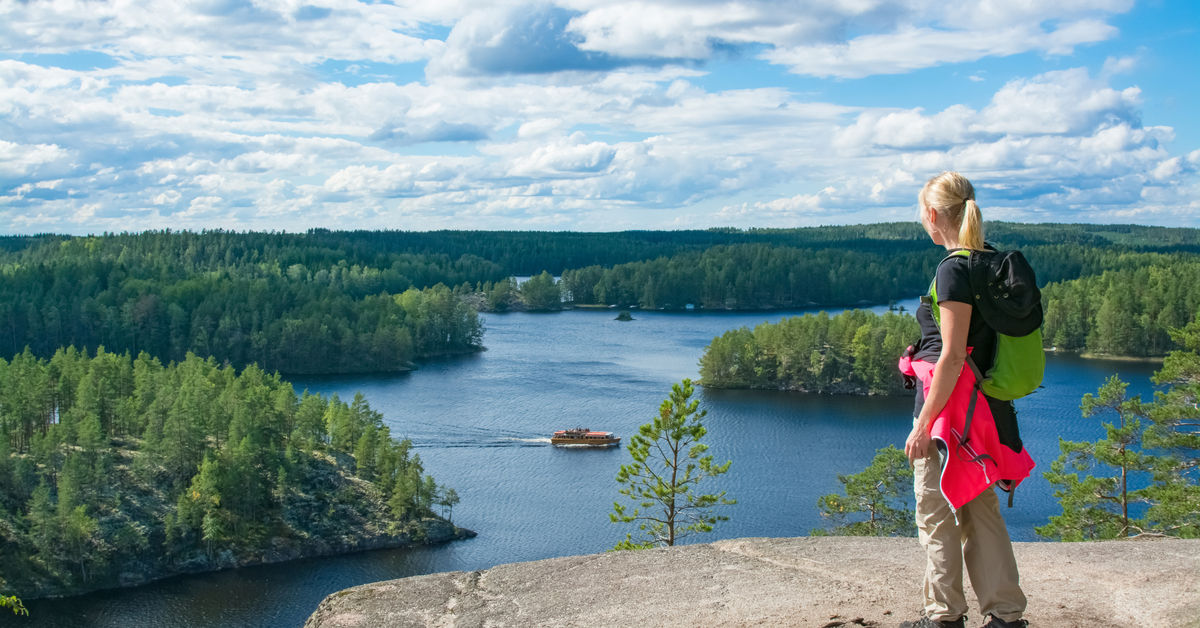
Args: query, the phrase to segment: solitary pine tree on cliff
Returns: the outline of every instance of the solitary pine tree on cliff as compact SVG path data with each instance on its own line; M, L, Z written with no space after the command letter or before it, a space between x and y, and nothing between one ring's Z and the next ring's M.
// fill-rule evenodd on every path
M845 496L835 493L820 496L817 502L821 516L837 524L833 528L812 530L812 535L883 536L915 536L914 512L904 501L912 484L913 472L903 451L890 445L877 451L870 465L860 473L838 476L838 480L844 485Z
M1147 408L1138 397L1128 398L1126 394L1127 383L1114 376L1110 377L1095 395L1085 394L1080 407L1085 418L1100 414L1116 417L1117 423L1103 423L1107 437L1093 442L1060 441L1061 456L1051 463L1051 469L1043 474L1050 483L1058 487L1053 494L1059 499L1063 511L1061 515L1052 516L1048 524L1035 528L1038 535L1069 541L1094 540L1124 537L1143 532L1152 527L1148 521L1134 517L1131 513L1130 505L1150 503L1150 497L1146 488L1130 489L1131 479L1149 474L1155 466L1155 457L1143 451L1142 440ZM1080 473L1094 472L1098 474L1080 477Z
M627 447L634 461L621 467L616 478L621 487L618 492L633 502L633 510L617 501L609 518L615 523L636 523L640 534L636 539L630 534L613 549L641 549L664 545L669 546L694 533L711 531L715 523L729 518L713 512L716 506L735 504L735 500L725 498L725 492L701 495L697 488L702 479L718 477L728 471L731 460L717 466L711 454L705 455L709 446L699 442L707 432L701 421L707 412L698 409L699 400L691 400L694 389L691 380L685 378L681 383L673 385L671 395L660 405L659 414L652 423L642 425Z
M1181 329L1175 330L1170 335L1183 349L1171 352L1164 361L1163 368L1154 375L1153 382L1159 385L1171 385L1167 391L1157 393L1149 412L1150 423L1144 437L1145 444L1160 454L1154 473L1155 482L1147 490L1154 504L1147 510L1147 518L1156 522L1164 533L1189 538L1200 538L1200 321L1194 321Z
M1171 385L1166 391L1156 392L1154 403L1142 403L1139 397L1126 398L1126 383L1113 375L1095 395L1084 395L1081 408L1085 417L1101 412L1117 416L1117 423L1104 423L1106 438L1093 442L1060 441L1062 454L1044 475L1054 485L1064 513L1050 518L1049 524L1036 528L1038 535L1072 541L1112 538L1148 533L1194 538L1200 537L1200 405L1200 321L1171 332L1171 337L1184 348L1172 352L1152 380L1158 385Z

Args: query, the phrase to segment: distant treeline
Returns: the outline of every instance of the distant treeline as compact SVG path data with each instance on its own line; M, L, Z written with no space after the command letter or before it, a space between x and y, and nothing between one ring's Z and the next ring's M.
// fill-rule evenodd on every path
M359 396L352 403L294 392L291 385L252 366L240 372L194 356L167 367L144 353L137 358L104 352L92 357L68 347L46 360L24 353L0 364L0 513L0 561L8 589L26 597L116 585L122 574L160 577L174 572L241 564L272 552L292 556L350 546L365 538L419 536L420 523L438 505L452 506L457 498L424 473L420 457L410 453L410 442L393 440L380 415Z
M857 242L838 248L798 248L757 244L721 246L607 268L599 266L564 271L560 285L565 302L672 309L684 308L688 304L707 309L757 309L852 305L912 298L926 291L937 264L946 252L926 241L919 243ZM1040 283L1057 282L1114 270L1183 263L1198 259L1196 254L1135 252L1124 246L1112 245L1100 248L1077 244L1036 244L1021 248L1036 269ZM999 248L1019 248L1011 244L999 241Z
M240 367L253 363L286 373L340 373L400 370L422 357L476 350L483 342L476 309L556 309L578 303L660 308L755 309L853 305L911 298L923 292L942 253L915 222L792 229L621 232L615 233L445 231L429 232L314 230L306 233L154 232L87 237L43 236L0 237L0 356L14 356L26 347L45 358L64 345L149 353L165 361L180 360L189 351ZM1194 261L1200 248L1200 230L1112 225L1032 225L989 223L988 238L1002 248L1021 248L1033 263L1043 284L1155 266L1170 267ZM1092 347L1075 332L1065 332L1059 347ZM536 278L518 288L510 277L527 274ZM1163 345L1150 343L1142 350L1161 353ZM1164 326L1140 325L1164 337ZM1073 320L1090 321L1090 314L1075 314ZM1122 345L1096 348L1111 353Z
M794 308L818 305L840 305L860 302L877 303L920 293L939 258L928 250L883 252L841 249L803 249L756 244L752 245L716 246L702 251L680 253L672 257L623 264L610 268L595 266L563 272L561 286L567 302L593 303L650 308L680 309L689 305L710 309Z
M180 361L189 351L240 367L256 362L265 370L292 373L349 373L405 370L415 358L477 350L483 334L475 310L442 284L502 275L494 264L478 258L400 254L371 258L376 265L366 266L348 261L351 252L329 249L294 235L211 233L153 233L80 238L30 238L28 247L0 255L0 356L11 357L29 346L35 355L47 357L66 345L148 353L165 361Z
M1155 265L1106 271L1101 274L1049 285L1043 292L1046 314L1043 333L1047 346L1063 350L1122 356L1161 356L1178 347L1169 333L1195 320L1200 310L1200 259L1191 261L1159 260Z
M881 316L865 310L850 310L832 317L823 312L784 319L777 323L762 323L752 330L745 327L728 331L713 340L700 359L701 382L705 387L771 389L818 393L847 394L895 394L903 391L903 382L896 369L897 359L907 346L920 336L916 320L912 316L889 313Z
M880 316L856 309L830 318L824 313L784 319L778 323L731 330L713 340L700 360L701 378L705 387L778 389L823 393L889 394L901 392L901 380L896 371L896 360L905 347L918 339L919 331L914 317L891 314ZM1043 293L1046 314L1043 333L1047 348L1120 356L1162 356L1179 347L1171 332L1194 322L1200 312L1200 260L1176 262L1177 256L1142 254L1105 256L1097 253L1092 259L1121 269L1046 286Z

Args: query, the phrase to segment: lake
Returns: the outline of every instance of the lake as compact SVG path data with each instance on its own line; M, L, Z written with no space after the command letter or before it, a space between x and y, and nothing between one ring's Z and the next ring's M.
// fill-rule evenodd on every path
M450 570L476 570L503 563L605 551L633 528L610 523L608 516L617 495L616 472L630 457L624 449L559 449L548 444L553 430L579 426L614 432L626 439L654 416L673 383L697 376L699 356L711 339L729 329L773 321L799 312L739 313L674 313L633 311L634 321L616 322L614 310L573 310L555 314L484 314L486 352L428 363L408 375L295 379L295 387L349 399L361 390L398 437L410 437L428 472L460 495L453 522L479 532L476 538L436 547L372 552L176 578L133 589L101 592L75 598L29 602L31 618L16 625L146 627L299 626L326 594L365 582ZM710 450L719 461L733 460L732 469L715 484L739 502L723 511L731 519L688 542L759 536L784 537L803 535L823 524L816 510L817 496L839 490L836 474L863 470L878 447L902 444L911 426L911 397L825 397L795 393L698 389ZM1153 363L1091 360L1050 354L1044 389L1017 403L1023 440L1040 467L1017 491L1014 509L1002 509L1014 540L1037 540L1032 529L1060 511L1040 473L1058 454L1058 438L1094 440L1103 436L1098 421L1079 417L1079 399L1117 371L1130 383L1130 392L1150 398ZM916 300L902 304L912 312Z

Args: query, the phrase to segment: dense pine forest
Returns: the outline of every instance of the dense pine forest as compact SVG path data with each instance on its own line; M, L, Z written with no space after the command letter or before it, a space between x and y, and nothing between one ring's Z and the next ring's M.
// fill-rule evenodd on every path
M919 335L918 324L913 316L890 313L881 316L865 310L850 310L832 317L824 313L787 318L777 323L763 323L753 329L743 328L731 330L713 340L700 359L701 382L705 387L775 389L827 394L897 394L903 392L903 382L896 369L897 358Z
M451 508L458 497L428 476L407 441L395 441L378 413L359 395L351 403L293 391L290 384L253 366L239 372L193 355L167 366L143 352L136 358L100 351L92 357L68 347L45 361L26 352L0 364L0 528L0 558L7 590L29 597L136 583L176 573L406 543L427 536L435 509Z
M265 370L296 374L353 373L405 370L421 358L478 350L484 341L477 310L548 310L586 303L657 309L757 309L855 305L908 298L923 291L940 256L916 222L819 228L597 233L517 232L334 232L317 229L306 233L154 232L77 238L51 235L0 238L0 355L11 358L27 348L44 358L65 346L149 354L165 361L179 361L190 351L240 368L254 363ZM1048 286L1048 340L1060 348L1112 354L1161 355L1169 351L1167 329L1184 324L1195 314L1195 300L1173 298L1188 287L1164 285L1158 278L1200 258L1200 230L1134 226L995 224L988 225L989 238L1002 248L1022 248ZM1131 312L1167 301L1171 312L1138 310L1138 321L1102 338L1096 332L1100 312ZM1079 285L1064 283L1105 273L1127 273ZM518 287L511 276L533 275L537 280ZM1153 335L1153 343L1139 342L1141 333Z
M381 255L356 254L352 247L332 250L301 235L209 233L153 233L79 238L43 237L6 239L7 254L0 255L0 354L10 357L29 347L36 356L48 357L64 345L136 353L144 351L164 361L180 361L189 352L241 367L254 363L266 370L296 374L404 371L418 358L479 350L482 332L475 310L444 285L502 275L495 265L479 258L405 254Z

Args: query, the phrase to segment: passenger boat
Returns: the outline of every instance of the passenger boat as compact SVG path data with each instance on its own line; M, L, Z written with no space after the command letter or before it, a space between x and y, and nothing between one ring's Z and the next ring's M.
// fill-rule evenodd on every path
M575 428L564 430L558 430L551 436L551 444L556 445L579 445L595 447L606 447L618 445L621 438L614 436L612 432L591 431L586 428Z

